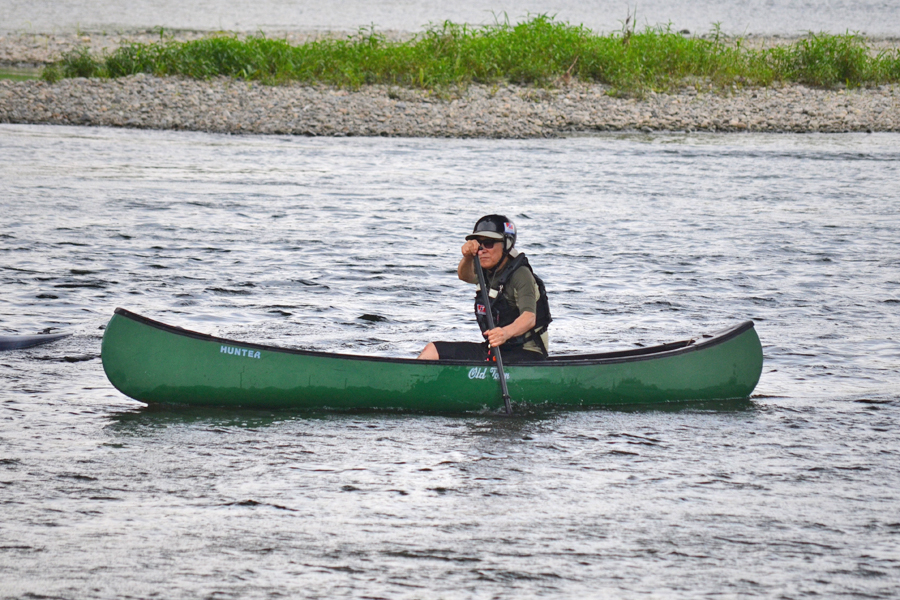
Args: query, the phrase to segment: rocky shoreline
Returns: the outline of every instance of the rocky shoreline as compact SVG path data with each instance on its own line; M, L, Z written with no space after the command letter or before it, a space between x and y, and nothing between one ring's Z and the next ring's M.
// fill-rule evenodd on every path
M652 94L642 99L612 97L604 85L575 83L548 90L519 86L495 86L473 85L460 93L439 95L425 91L371 85L355 91L303 85L270 86L224 78L205 81L137 75L114 80L70 79L57 82L0 80L0 123L85 125L230 133L332 136L473 137L508 138L546 137L603 131L836 132L900 131L900 89L890 86L861 90L821 90L798 86L709 93L687 88L672 94Z
M384 86L368 86L356 91L298 84L270 86L224 78L207 81L138 75L112 80L69 79L56 82L0 80L0 123L68 124L231 133L345 136L464 137L518 138L545 137L605 131L652 131L869 132L900 131L900 85L854 90L820 90L799 85L714 91L699 85L668 94L651 94L641 99L611 96L606 85L562 82L556 89L509 86L473 85L464 90L439 93ZM37 66L56 59L63 52L79 45L89 45L94 53L133 41L149 42L160 39L158 31L126 34L0 35L0 66ZM317 33L282 34L295 44L327 34ZM181 41L205 36L209 32L176 32L173 36Z

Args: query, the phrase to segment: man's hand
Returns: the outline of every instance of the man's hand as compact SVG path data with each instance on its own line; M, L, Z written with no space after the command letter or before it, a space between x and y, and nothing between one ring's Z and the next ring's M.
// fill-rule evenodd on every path
M459 263L457 271L460 280L470 283L477 283L478 279L474 267L474 260L477 255L479 248L479 244L477 240L468 240L461 246L462 256Z
M468 240L463 245L461 249L463 257L473 257L477 255L480 246L477 240Z
M504 344L510 337L502 327L498 327L483 333L491 347L498 347Z

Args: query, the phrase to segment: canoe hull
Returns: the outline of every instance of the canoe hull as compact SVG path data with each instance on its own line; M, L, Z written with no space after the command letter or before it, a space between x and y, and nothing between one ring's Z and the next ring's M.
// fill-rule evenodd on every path
M105 331L101 352L104 369L111 383L125 395L145 403L247 408L362 409L439 412L477 411L502 407L497 372L491 367L475 363L380 358L300 351L236 342L175 328L118 308ZM639 356L594 355L581 359L560 359L532 365L509 365L506 370L510 395L518 405L577 408L694 400L748 398L759 379L762 366L762 347L750 321L713 338L667 351Z

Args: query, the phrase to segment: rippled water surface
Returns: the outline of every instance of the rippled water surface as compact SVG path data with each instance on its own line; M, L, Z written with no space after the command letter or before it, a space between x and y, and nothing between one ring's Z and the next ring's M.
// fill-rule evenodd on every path
M547 140L318 139L3 125L0 136L0 335L60 328L76 335L47 346L0 355L0 597L473 597L896 597L900 591L900 515L897 430L900 413L900 135L626 135ZM552 352L580 352L670 341L754 318L767 356L757 395L747 401L609 411L538 414L522 417L148 410L110 388L98 359L102 327L117 305L183 327L251 341L364 354L411 356L429 339L476 339L469 315L471 290L454 278L460 242L478 216L493 210L508 213L519 225L520 242L553 295Z
M330 2L261 0L251 3L228 0L210 0L195 2L168 0L97 0L90 2L61 2L57 0L34 0L27 2L0 0L0 29L48 32L64 30L106 30L162 27L182 29L249 31L318 30L353 30L372 24L383 30L420 31L425 25L450 20L475 24L489 24L507 17L516 22L529 15L546 14L602 32L619 30L628 14L636 14L639 26L671 23L676 30L687 28L694 33L706 33L717 22L727 34L803 34L809 31L839 33L857 31L879 36L900 36L900 4L893 0L683 0L676 1L650 0L640 3L597 0L582 2L571 0L459 0L450 4L425 0L339 0Z

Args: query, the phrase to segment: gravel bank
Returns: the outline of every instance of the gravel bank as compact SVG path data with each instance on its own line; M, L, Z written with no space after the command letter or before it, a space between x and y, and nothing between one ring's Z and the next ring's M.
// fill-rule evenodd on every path
M439 97L422 91L373 85L354 92L329 88L294 85L273 87L223 78L209 81L139 75L113 80L70 79L51 84L40 81L0 81L0 123L70 124L215 132L341 136L478 137L510 138L539 137L603 131L708 131L823 132L900 131L900 88L886 85L876 89L826 91L799 86L737 90L730 94L700 93L691 88L672 94L652 94L643 100L610 97L603 85L574 84L553 91L516 86L472 86L456 97Z
M372 86L354 92L301 85L271 87L228 79L205 81L139 75L115 80L64 80L53 85L38 81L17 82L0 79L0 123L82 124L138 128L190 130L230 133L468 137L534 137L598 131L750 131L795 132L900 131L900 85L867 90L825 91L798 86L739 90L729 94L704 93L688 88L679 93L652 95L642 100L609 97L605 85L575 84L551 91L518 86L472 86L464 93L442 98L422 91ZM0 66L39 66L57 60L62 53L83 45L95 53L111 51L125 43L158 41L159 32L91 33L7 33L0 36ZM269 32L270 37L281 37L293 44L344 33L336 32ZM178 41L202 38L211 32L165 31ZM750 38L748 42L763 46L792 41L787 39ZM896 47L898 40L872 40L873 48ZM402 38L410 34L385 32L390 37Z

